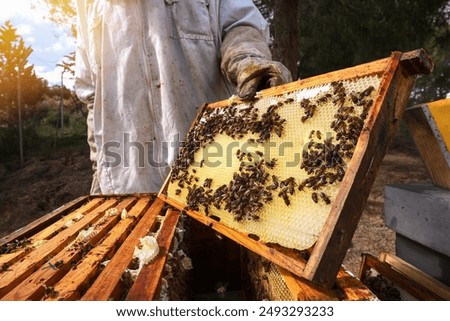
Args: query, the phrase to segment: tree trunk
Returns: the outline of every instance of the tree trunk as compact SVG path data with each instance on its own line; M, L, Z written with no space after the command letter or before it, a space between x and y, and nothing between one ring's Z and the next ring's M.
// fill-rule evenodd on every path
M21 75L21 69L19 65L17 75L17 91L18 95L17 99L18 117L19 137L19 145L20 163L20 167L23 167L24 163L23 149L23 145L22 124L22 117L21 113L22 103L22 96Z
M294 80L297 80L298 70L298 0L274 0L276 1L271 1L273 6L273 20L271 26L272 33L274 40L273 39L272 49L273 59L282 62L291 72Z

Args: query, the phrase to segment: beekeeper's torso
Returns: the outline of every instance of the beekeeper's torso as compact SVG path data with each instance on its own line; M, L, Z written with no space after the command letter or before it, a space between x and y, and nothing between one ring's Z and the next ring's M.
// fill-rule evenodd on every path
M94 96L94 134L97 151L97 162L100 185L103 194L113 194L158 191L168 173L170 165L200 106L204 103L225 99L234 93L220 71L220 47L222 35L229 29L240 24L252 25L267 32L267 25L259 12L255 11L251 0L203 0L77 0L79 19L76 80L76 90L79 98L85 101Z

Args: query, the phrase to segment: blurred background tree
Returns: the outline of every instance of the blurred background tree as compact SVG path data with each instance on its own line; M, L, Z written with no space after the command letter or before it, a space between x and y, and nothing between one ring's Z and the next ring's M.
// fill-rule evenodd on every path
M411 103L427 102L443 98L450 92L450 0L388 0L384 1L366 0L355 1L345 0L300 0L253 0L270 24L272 39L271 48L275 59L284 63L291 71L295 78L304 78L387 57L393 51L407 51L423 48L431 55L435 63L435 69L431 75L419 77L411 97ZM74 0L41 0L49 9L49 19L64 26L74 35L76 30L76 14Z
M75 93L62 85L50 86L47 81L37 76L33 64L30 64L28 59L33 50L31 46L27 46L22 36L17 33L17 29L10 21L6 21L0 28L0 162L6 163L13 168L23 164L24 158L37 155L48 155L55 151L55 147L86 146L86 112L83 105L76 97ZM69 54L62 61L60 65L67 73L73 73L74 59L74 54ZM63 120L65 125L64 132L59 131ZM64 114L60 113L63 109L68 112Z
M31 46L26 46L22 37L17 34L17 30L10 21L6 21L4 25L0 27L0 147L0 155L9 155L11 154L20 155L20 163L23 164L23 149L29 146L35 135L30 135L29 131L35 129L27 125L29 120L36 114L36 106L43 98L47 84L44 80L36 76L34 70L34 66L28 63L28 58L32 51ZM22 128L29 134L22 136Z
M286 64L296 77L305 78L386 57L393 51L407 51L423 48L431 55L435 63L435 69L431 75L419 77L412 95L412 103L426 102L444 98L450 91L450 28L449 24L450 0L388 0L384 1L366 0L357 1L341 0L337 1L329 0L316 1L312 0L254 0L270 23L273 38L272 49L274 58Z

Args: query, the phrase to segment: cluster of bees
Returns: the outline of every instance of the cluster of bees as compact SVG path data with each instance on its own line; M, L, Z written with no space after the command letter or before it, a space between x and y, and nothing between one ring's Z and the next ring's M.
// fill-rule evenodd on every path
M195 152L214 141L214 137L218 134L224 134L234 139L242 139L246 134L251 133L259 137L255 140L259 143L264 143L270 136L272 132L281 137L284 131L284 124L286 120L281 118L277 111L278 108L283 105L283 101L270 106L267 111L260 116L258 110L252 103L246 108L237 108L235 103L230 104L227 108L222 109L204 108L204 112L200 118L189 132L185 140L182 145L179 156L172 169L170 183L177 181L180 188L190 185L196 181L195 176L189 173L189 167L195 162ZM293 99L287 99L286 102L291 102ZM203 167L203 162L201 162L199 167Z
M31 245L31 241L29 239L25 238L19 240L17 239L9 243L5 244L0 247L0 254L5 254L12 253L19 249L25 248L26 250Z
M283 136L285 121L277 112L285 103L291 103L295 99L289 98L270 105L266 112L259 116L258 109L252 104L244 108L237 108L235 103L223 109L204 108L204 112L188 135L179 157L172 171L170 182L176 182L180 188L187 186L186 209L198 211L203 207L205 214L210 215L212 205L218 209L224 209L233 214L235 220L259 220L258 212L277 195L282 198L286 206L291 205L291 197L298 191L310 190L312 200L316 203L331 204L331 197L325 193L325 187L343 181L346 163L352 156L366 118L373 102L370 96L375 87L371 86L360 92L348 92L342 82L332 82L330 90L314 98L300 100L300 106L304 113L301 119L303 123L313 117L317 110L330 102L337 107L329 132L323 133L319 130L312 130L309 135L310 140L304 147L300 169L306 172L307 178L299 181L294 177L283 179L275 175L271 175L271 171L276 166L277 158L266 159L261 151L249 152L237 151L236 156L240 163L239 170L228 183L215 189L211 187L212 179L208 178L201 184L195 174L197 170L188 170L194 162L194 155L196 151L212 141L217 134L225 134L234 139L240 139L251 132L255 137L248 140L248 143L265 143L272 135ZM175 194L179 195L182 189L176 189Z
M347 161L351 158L370 108L373 104L373 100L368 98L374 89L371 85L361 92L352 92L348 93L342 82L332 82L331 86L333 94L327 93L317 98L316 102L325 103L331 99L333 104L338 107L330 126L336 135L329 135L321 142L323 134L318 130L311 131L309 138L310 140L302 154L302 160L301 167L309 176L299 184L299 190L303 190L306 187L313 190L311 196L314 202L318 203L321 199L326 205L331 203L330 197L321 190L326 186L343 180L345 173L345 166ZM363 110L359 112L355 107L359 107Z
M270 176L266 169L273 167L274 159L267 163L262 159L255 163L253 153L243 153L237 152L237 158L241 161L239 172L235 172L231 181L227 184L222 185L214 191L211 188L212 178L206 178L202 186L188 186L188 193L186 199L187 210L192 210L199 211L199 205L203 206L206 215L209 215L211 204L219 210L222 208L233 214L235 220L239 221L245 218L249 220L258 220L259 216L257 214L264 205L272 200L272 193L266 186Z

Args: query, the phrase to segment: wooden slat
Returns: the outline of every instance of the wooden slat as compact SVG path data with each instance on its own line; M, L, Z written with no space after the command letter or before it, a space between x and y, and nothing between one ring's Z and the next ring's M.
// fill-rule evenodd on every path
M48 240L53 237L59 232L61 231L66 223L80 213L85 213L89 212L93 210L101 204L104 200L100 198L97 198L90 201L86 204L77 209L70 206L70 209L74 211L61 218L53 224L44 228L43 230L38 231L34 228L34 224L31 224L32 228L30 230L37 232L29 237L30 244L40 241ZM9 266L16 262L28 254L29 250L26 248L22 248L24 249L19 249L12 253L0 255L0 266L6 265ZM78 202L74 203L80 205ZM61 216L61 213L57 214ZM53 215L52 218L56 218ZM38 224L39 226L44 224Z
M157 217L164 205L164 202L157 198L150 208L121 246L108 264L88 290L81 298L81 300L88 301L105 301L112 298L119 299L114 297L120 289L120 279L122 274L129 265L132 260L135 246L139 244L139 239L147 235L154 225Z
M285 268L296 275L302 275L306 262L300 255L296 255L287 249L284 251L274 249L261 242L252 239L242 233L228 227L221 223L216 221L205 215L194 211L186 211L187 214L197 220L236 242L254 252L270 260L274 263ZM186 206L160 193L159 197L169 204L181 210Z
M443 300L450 301L450 287L440 282L429 275L418 269L412 265L396 256L385 252L380 252L380 261L389 264L393 268L403 274L415 280L438 295Z
M380 75L384 70L390 61L390 58L385 58L376 61L335 71L328 73L319 75L278 86L262 90L259 94L263 96L279 95L284 92L289 92L303 88L307 88L316 86L335 81L340 81L350 79L357 77L365 76ZM214 108L227 106L229 104L229 100L218 101L207 105L208 108ZM239 100L235 101L239 103Z
M378 299L376 295L356 277L352 276L346 271L342 267L338 273L336 282L336 286L338 290L343 294L342 300L347 301L372 301Z
M440 296L422 284L418 282L414 279L408 276L403 274L396 270L391 267L388 263L382 262L375 257L369 254L362 254L365 258L363 262L368 268L372 268L384 277L392 282L397 286L401 288L419 300L434 301L443 300ZM367 270L367 268L363 268L362 270ZM364 282L364 278L361 280Z
M377 298L367 286L366 286L358 279L352 276L341 267L337 276L336 285L332 290L319 286L310 281L292 274L285 269L278 267L279 270L292 294L299 300L304 301L328 301L341 300L352 301L377 300Z
M61 217L65 215L75 209L88 200L89 196L82 196L62 206L32 222L24 227L0 239L0 246L11 242L19 239L28 238L35 233L52 224Z
M59 295L54 298L48 298L48 300L78 300L97 276L100 272L100 263L112 257L117 249L149 208L152 198L150 197L142 197L132 209L128 211L128 216L117 223L108 236L99 244L98 244L73 268L60 280L54 286L54 291Z
M170 248L179 217L179 212L169 209L167 213L160 231L157 237L157 241L159 246L159 252L157 257L147 265L143 267L130 290L128 291L127 300L136 301L146 301L153 300L158 290L160 284L161 276Z
M92 212L86 214L82 219L63 231L40 247L30 253L21 260L12 265L7 271L0 275L0 298L5 295L37 269L41 265L58 252L74 239L80 231L86 228L89 224L93 224L108 209L116 205L118 201L113 199L106 201Z
M72 266L72 263L77 261L83 256L83 249L94 245L107 234L112 227L120 220L120 214L114 216L106 217L94 225L93 237L89 240L85 242L79 247L75 248L70 245L65 248L53 256L49 262L54 264L56 262L64 262L56 269L50 268L49 264L45 264L13 289L2 298L4 300L25 301L23 300L37 300L42 299L45 294L45 289L44 285L48 287L53 286L55 282L63 277ZM115 208L120 212L124 209L129 210L136 200L134 197L122 200Z
M323 286L330 288L335 284L337 274L347 251L365 205L378 169L389 144L392 139L397 128L415 79L402 70L400 63L401 53L393 53L390 64L382 78L377 98L374 104L372 113L361 133L354 155L350 162L345 176L330 213L304 271L303 277Z

